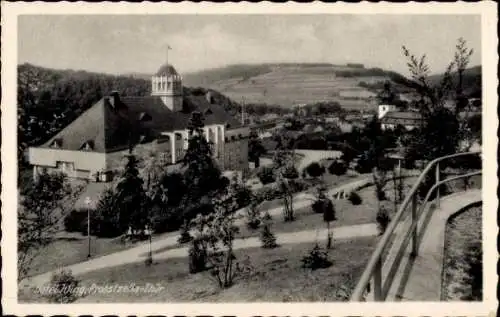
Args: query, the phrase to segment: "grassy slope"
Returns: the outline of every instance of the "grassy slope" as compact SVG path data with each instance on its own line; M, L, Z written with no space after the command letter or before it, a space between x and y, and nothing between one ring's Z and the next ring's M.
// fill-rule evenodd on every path
M220 290L207 272L192 275L188 273L187 258L171 259L157 263L147 268L142 262L93 272L81 276L82 285L90 286L123 285L127 286L134 282L137 286L155 285L163 287L157 292L130 293L122 292L92 294L81 298L78 302L84 303L128 302L183 302L190 301L213 302L242 302L271 301L276 302L299 301L337 301L341 286L353 288L372 252L377 240L373 238L362 238L337 243L328 256L333 263L331 267L314 271L301 268L301 258L313 248L313 243L307 243L282 246L276 249L268 249L254 248L236 251L237 258L243 260L247 258L253 269L250 275L236 281L234 286L226 290ZM26 294L20 294L20 301L42 300Z

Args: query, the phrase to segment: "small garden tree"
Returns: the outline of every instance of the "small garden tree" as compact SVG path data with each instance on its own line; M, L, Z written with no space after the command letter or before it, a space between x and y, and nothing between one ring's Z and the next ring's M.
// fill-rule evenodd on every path
M274 248L278 247L278 245L276 241L276 238L271 229L272 223L272 219L270 215L266 212L261 221L262 221L263 225L261 231L260 237L261 243L262 248Z
M236 196L238 185L234 179L232 183L229 187L228 191L219 195L214 204L215 208L215 212L208 216L209 225L208 226L209 230L208 249L207 258L211 264L211 274L216 280L220 288L226 288L232 286L236 276L247 273L248 267L240 265L236 262L236 258L233 247L235 236L240 229L235 225L235 220L239 217L235 214L238 208Z
M408 66L419 95L418 105L420 113L424 119L424 123L419 134L414 136L409 143L409 152L417 154L418 158L429 161L438 157L456 152L460 140L468 140L468 127L465 120L461 120L459 115L460 111L464 110L468 103L463 93L463 74L469 62L473 51L467 48L465 40L459 37L456 47L455 56L448 66L440 81L435 85L429 77L430 71L425 55L418 57L414 55L404 46L402 48L404 56L408 59ZM455 104L452 110L444 106L448 100L453 100ZM459 81L454 85L453 71L455 70Z
M140 178L137 166L138 162L135 156L130 153L127 157L127 162L121 178L116 187L116 199L119 204L119 209L120 213L119 220L120 221L119 226L121 233L130 228L134 231L143 230L149 221L148 213L146 207L147 201L147 197L143 187L143 180Z
M248 159L253 162L254 162L254 167L257 168L260 166L260 157L267 152L265 148L262 144L256 132L252 131L250 134L249 138L248 149Z
M115 192L112 188L107 188L102 194L97 204L97 207L95 211L95 225L97 228L97 235L101 237L114 237L119 235L122 233L120 223L120 215L119 204L117 200L117 196Z
M185 168L184 175L184 181L187 189L187 196L185 201L190 202L199 202L203 196L211 197L217 194L217 192L224 189L227 184L223 179L221 172L213 160L211 148L204 135L203 129L204 125L204 119L201 113L193 112L188 128L189 134L188 148L183 159L183 164Z
M252 194L252 198L250 204L246 207L247 217L246 223L249 228L254 230L258 228L260 226L261 222L261 212L259 208L259 204L260 204L259 200L254 196Z
M320 213L323 215L323 219L327 225L327 249L330 249L332 245L332 237L330 225L332 221L336 220L336 216L334 207L333 203L325 194L324 189L320 188L318 191L318 195L315 201L312 206L315 213Z
M383 206L380 206L377 212L376 218L377 226L379 230L379 234L381 235L385 233L385 231L389 224L391 219L390 218L388 210Z
M289 143L284 140L280 140L278 143L278 147L275 152L273 159L275 176L278 189L283 200L284 209L284 221L292 221L296 218L294 217L293 202L293 189L290 183L291 181L285 177L286 172L290 167L294 165L295 156L293 151L288 150L283 144Z
M270 184L268 183L272 183L275 181L275 177L273 169L269 167L261 167L258 172L257 175L257 176L263 185Z

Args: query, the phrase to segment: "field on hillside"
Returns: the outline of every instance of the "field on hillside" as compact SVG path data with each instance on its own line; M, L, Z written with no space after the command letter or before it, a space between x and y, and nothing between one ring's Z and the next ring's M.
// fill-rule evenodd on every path
M244 101L248 103L258 103L277 104L288 107L300 104L324 101L338 101L344 108L361 110L375 107L374 98L376 93L362 86L372 85L389 80L394 77L391 73L378 69L349 68L345 66L325 65L305 65L280 66L265 68L249 73L247 69L243 74L233 71L224 76L220 74L211 81L209 77L205 79L205 86L217 90L235 101ZM189 85L190 79L194 84L197 79L187 76L186 84Z

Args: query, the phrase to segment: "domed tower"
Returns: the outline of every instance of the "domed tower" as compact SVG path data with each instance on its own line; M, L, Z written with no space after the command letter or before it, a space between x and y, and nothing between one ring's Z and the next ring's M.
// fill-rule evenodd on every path
M160 68L152 78L152 96L159 96L163 102L170 110L174 111L178 111L182 110L182 79L173 66L168 64L161 66Z

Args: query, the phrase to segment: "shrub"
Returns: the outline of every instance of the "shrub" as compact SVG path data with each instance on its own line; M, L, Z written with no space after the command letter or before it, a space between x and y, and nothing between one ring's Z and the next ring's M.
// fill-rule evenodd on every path
M283 173L283 177L290 179L297 179L299 176L299 174L297 170L294 166L287 166Z
M301 173L301 177L303 178L307 178L307 173L306 169L303 169Z
M379 201L383 201L388 199L387 198L386 194L384 190L376 190L376 196Z
M262 228L260 239L262 244L262 248L275 248L279 246L276 242L276 238L274 234L272 233L271 229L271 225L270 223L266 223Z
M328 254L320 248L318 244L316 242L316 244L312 250L307 255L302 258L302 267L304 268L308 268L312 270L313 270L330 267L332 263L328 258Z
M317 162L311 162L306 168L307 174L312 177L318 177L324 174L325 170L325 169L322 165Z
M264 216L262 218L263 221L267 221L268 222L272 221L272 217L267 210L264 214Z
M323 202L320 200L315 200L312 205L312 208L315 213L323 213Z
M255 200L254 199L246 209L247 215L247 219L246 223L248 227L249 228L253 230L257 229L260 226L261 222L260 215L260 211L258 207L259 202Z
M267 200L268 201L276 199L282 197L283 191L275 184L265 186L255 191L255 198L260 202ZM306 181L299 179L292 179L287 181L288 187L291 193L296 193L305 190L310 185Z
M353 205L360 205L362 203L362 199L358 193L354 191L353 191L349 194L348 199L352 204Z
M336 176L344 175L347 171L348 168L346 163L342 161L338 160L336 160L332 162L328 168L329 173L333 175L338 175Z
M190 242L193 238L190 234L189 231L189 226L187 221L186 220L184 224L181 228L180 236L179 236L178 240L177 240L179 244L182 244Z
M67 232L81 232L85 230L86 230L86 226L87 218L88 211L83 209L79 210L80 209L73 209L64 219L64 227Z
M275 178L273 169L269 167L263 167L258 171L257 176L261 182L261 183L265 185L271 183L275 181Z
M259 189L255 192L256 198L262 201L269 200L273 200L279 197L279 191L277 187L274 184L270 186L266 186Z
M385 207L381 206L378 211L376 217L377 227L378 225L380 236L384 233L388 226L391 220L389 214L388 210Z
M152 221L153 231L157 233L171 232L179 229L183 223L182 219L188 220L182 214L180 209L176 208L171 208L165 207L163 208L159 207L153 209Z
M78 287L79 281L73 276L71 271L62 270L62 271L53 274L50 281L51 292L47 296L49 301L53 303L69 303L73 302L77 299L78 295L76 288Z

